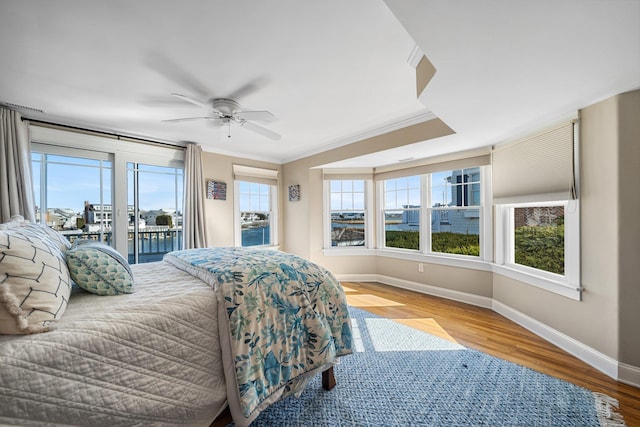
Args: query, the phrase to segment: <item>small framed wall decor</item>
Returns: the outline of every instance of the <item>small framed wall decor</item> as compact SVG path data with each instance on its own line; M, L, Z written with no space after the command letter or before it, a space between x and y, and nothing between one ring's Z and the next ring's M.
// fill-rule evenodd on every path
M226 182L211 180L207 180L207 199L226 200L226 196L227 186Z
M289 185L288 189L289 195L289 201L299 201L300 199L300 185L295 184L297 185Z

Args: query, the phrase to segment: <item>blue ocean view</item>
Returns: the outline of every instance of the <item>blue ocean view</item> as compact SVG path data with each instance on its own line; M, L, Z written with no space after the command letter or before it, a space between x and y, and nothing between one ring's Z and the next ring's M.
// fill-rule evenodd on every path
M250 246L265 245L270 244L270 226L269 225L262 227L248 228L242 229L242 246Z

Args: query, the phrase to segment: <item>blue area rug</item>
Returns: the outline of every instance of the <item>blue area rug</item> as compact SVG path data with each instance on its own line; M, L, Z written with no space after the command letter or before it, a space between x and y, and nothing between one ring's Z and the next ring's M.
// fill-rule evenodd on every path
M331 391L322 390L319 375L312 381L299 398L289 397L271 406L252 423L252 427L265 426L484 426L570 427L624 426L622 419L615 411L618 402L611 398L515 364L481 353L358 309L351 308L357 352L340 359L341 363L335 367L337 386Z

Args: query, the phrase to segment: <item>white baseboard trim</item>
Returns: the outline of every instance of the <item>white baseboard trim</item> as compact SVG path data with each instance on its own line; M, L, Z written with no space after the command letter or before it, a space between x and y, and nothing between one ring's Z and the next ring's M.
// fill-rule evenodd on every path
M490 298L438 287L391 277L382 275L372 274L337 274L336 277L339 281L366 282L376 282L425 294L436 296L469 304L486 308L492 308L492 299Z
M492 304L492 299L490 298L438 287L391 277L382 275L378 275L378 281L381 283L426 294L440 297L469 304L486 308L491 308Z
M590 347L514 309L504 304L494 300L493 303L493 310L555 345L614 379L618 380L618 361L597 351Z
M339 281L366 282L376 282L421 293L440 297L473 305L491 309L562 349L612 378L629 385L640 388L640 367L625 364L605 355L590 347L502 303L490 298L405 280L377 274L344 274L335 276Z
M640 388L640 367L629 365L624 363L620 363L618 371L619 381L624 383L635 387Z
M377 274L335 274L335 278L341 282L378 282Z

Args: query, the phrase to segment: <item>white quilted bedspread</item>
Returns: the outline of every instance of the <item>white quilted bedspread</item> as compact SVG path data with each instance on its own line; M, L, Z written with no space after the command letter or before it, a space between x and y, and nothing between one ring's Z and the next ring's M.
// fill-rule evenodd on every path
M161 425L170 426L189 425L208 426L226 404L226 395L217 324L217 303L212 289L200 280L164 262L134 265L135 285L133 294L114 296L99 296L82 292L72 294L67 310L51 332L21 336L0 335L0 425L70 425L103 426Z

